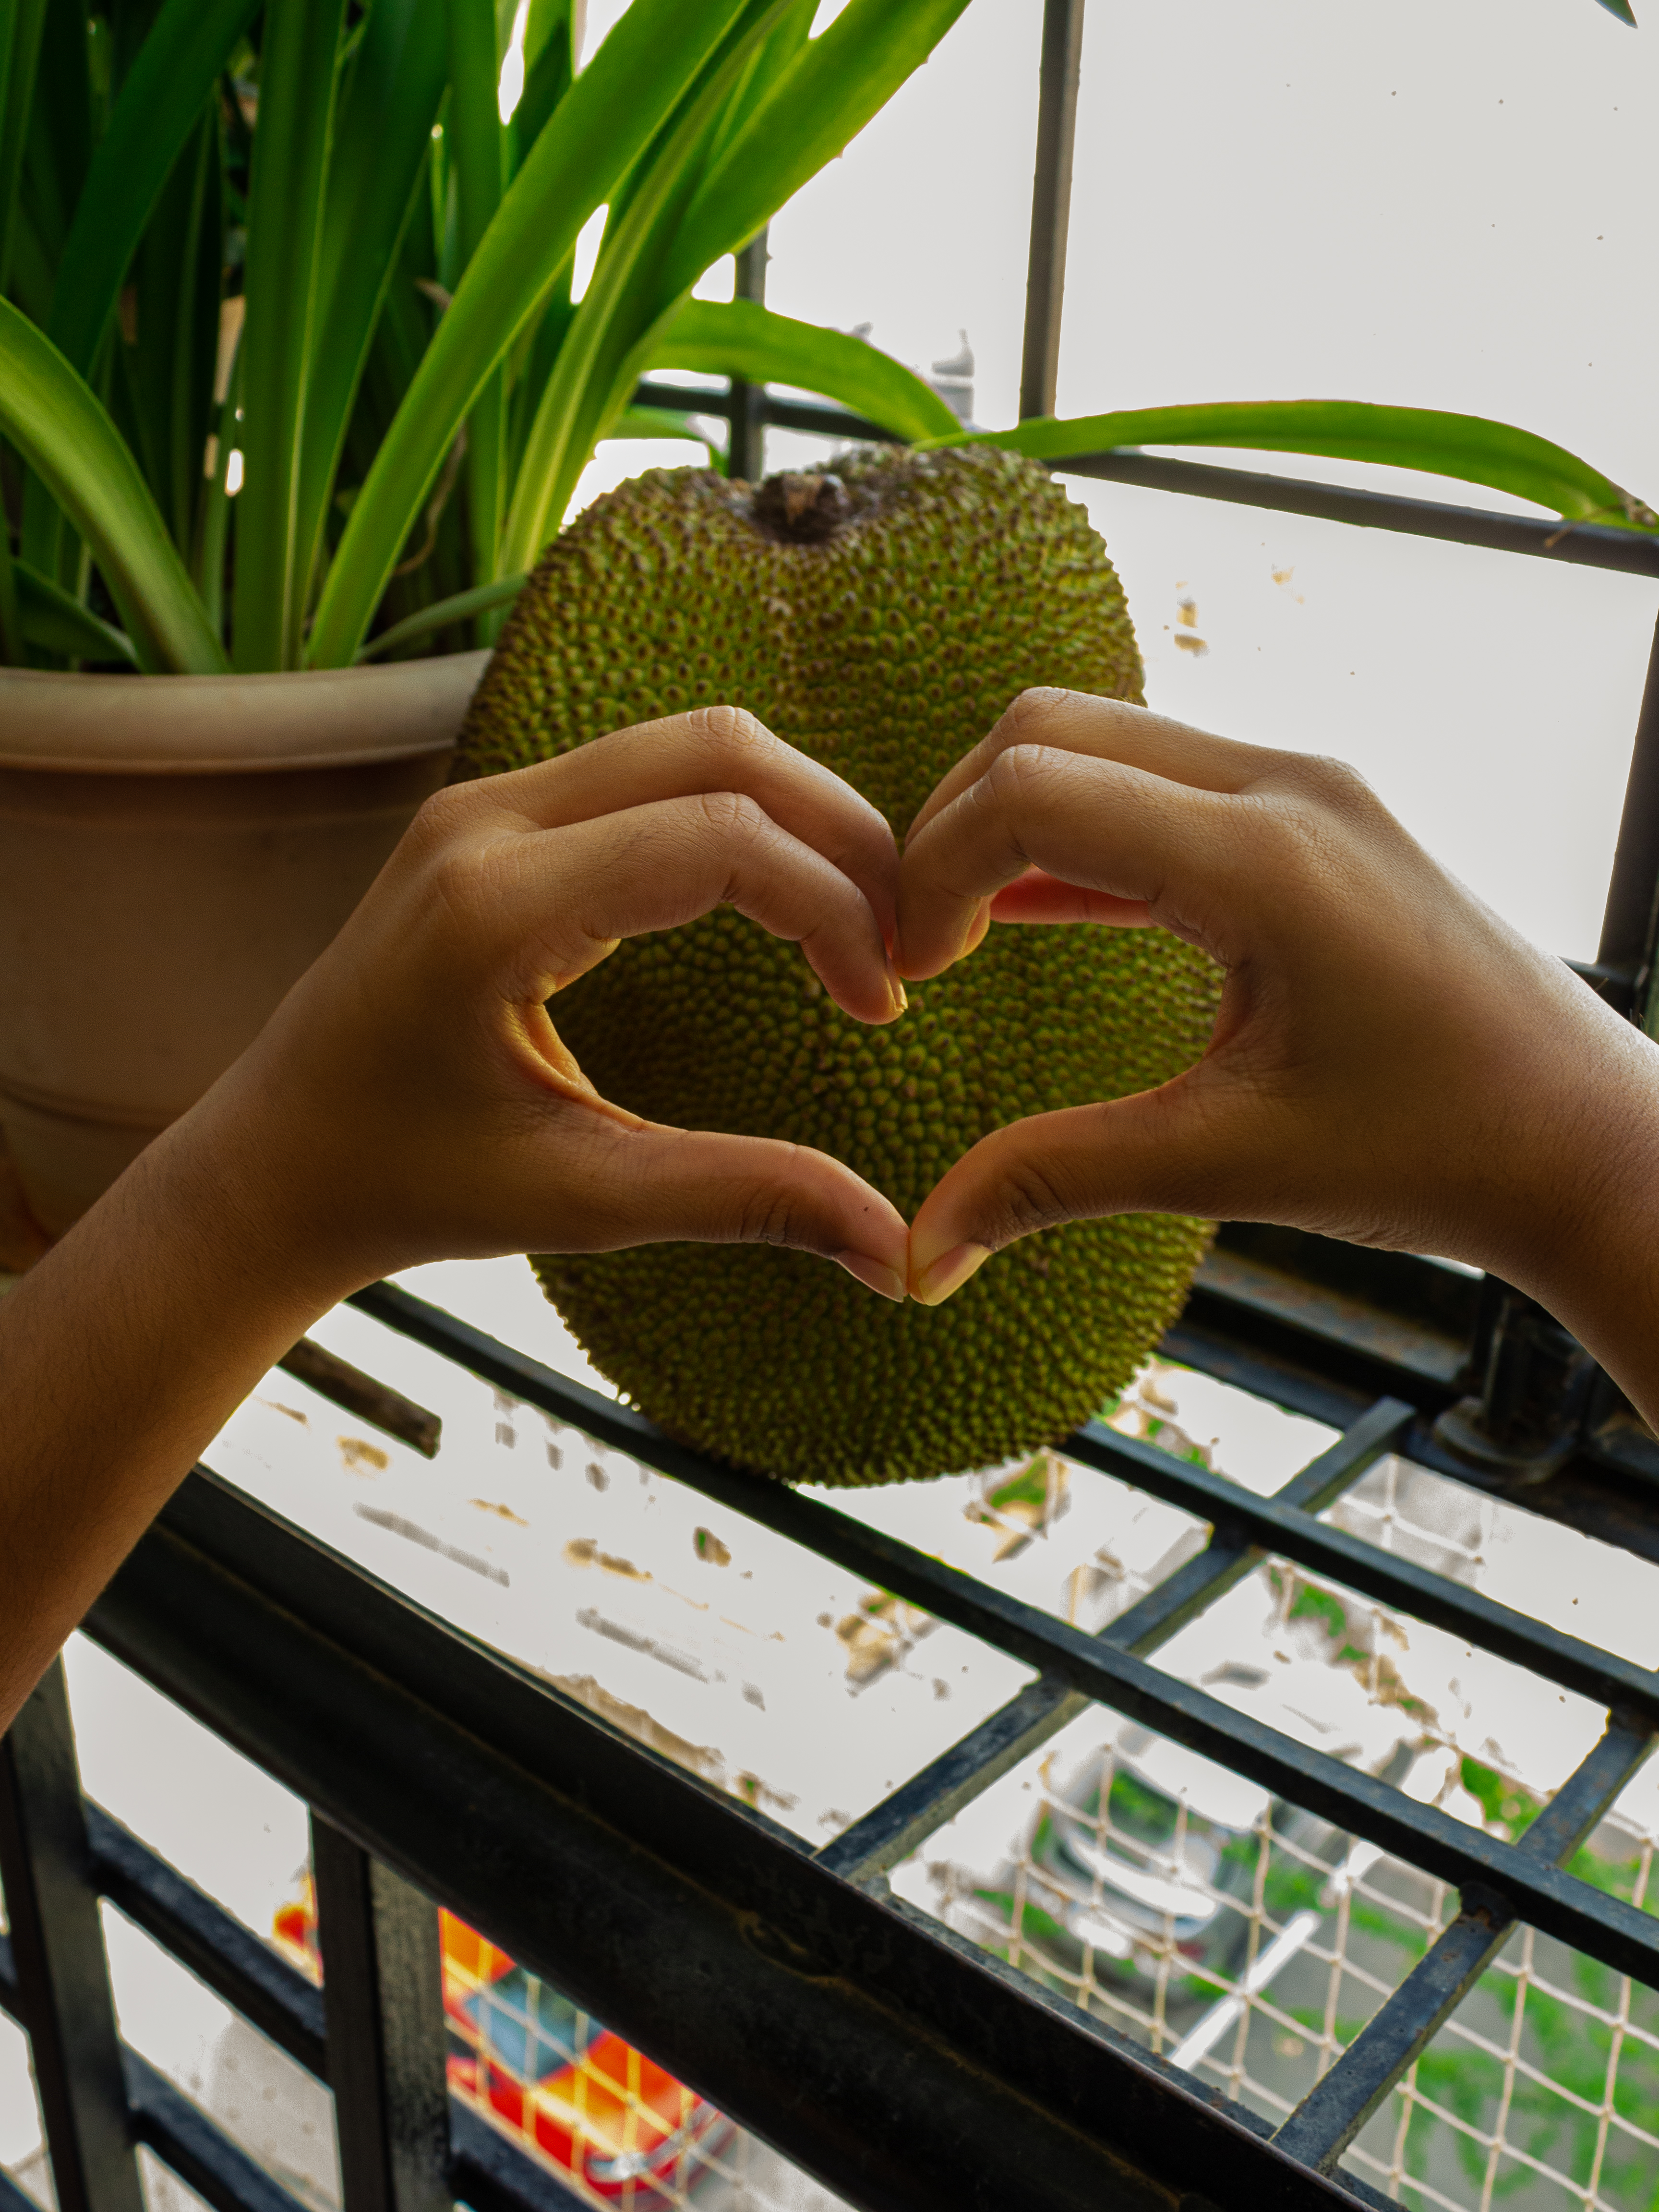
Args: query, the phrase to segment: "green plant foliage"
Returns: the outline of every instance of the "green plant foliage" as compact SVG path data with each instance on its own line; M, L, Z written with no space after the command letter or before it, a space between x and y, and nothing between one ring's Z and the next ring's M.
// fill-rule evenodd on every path
M946 404L920 377L860 338L779 315L750 301L717 302L692 300L684 301L651 343L649 368L720 374L755 383L778 382L816 392L833 392L844 404L906 440L959 440L961 428Z
M1519 493L1574 523L1656 527L1643 503L1547 440L1480 418L1320 400L1146 410L968 434L922 380L862 342L738 301L696 301L693 288L852 140L931 52L969 0L853 0L815 37L816 0L632 0L584 69L575 69L574 0L532 0L523 27L523 94L503 124L497 86L513 8L492 0L0 0L0 300L41 339L3 410L10 496L22 485L18 553L29 571L27 626L9 545L0 546L0 658L64 661L75 627L42 585L88 609L112 601L142 668L238 667L342 666L365 656L483 644L559 523L590 457L607 436L700 434L635 411L636 381L651 369L698 369L815 392L901 440L945 444L979 435L1046 459L1121 444L1230 445L1383 461ZM604 240L584 297L570 297L577 234L604 210ZM23 343L9 329L0 358L21 360Z
M511 9L489 0L292 0L261 14L255 0L170 0L107 12L111 0L0 0L0 294L40 337L4 428L24 466L22 551L33 575L83 605L96 567L146 668L218 665L225 630L240 668L337 665L357 658L373 629L378 652L486 641L600 437L697 434L683 422L627 420L640 347L674 315L697 278L845 143L927 53L967 0L860 0L827 37L810 39L814 0L635 0L578 76L571 0L534 0L525 25L523 97L503 125L496 90ZM812 375L832 398L904 430L945 427L907 373L834 333ZM0 655L72 659L59 602L49 624L33 583L26 636L8 548L0 550ZM572 252L581 224L611 206L604 264L580 309L568 298ZM775 376L808 374L805 328L778 320ZM783 88L791 105L787 143L751 127Z
M122 661L137 665L131 641L121 632L96 617L74 597L20 559L13 563L18 629L22 640L69 659L100 663Z
M176 161L196 132L217 80L254 15L259 0L167 0L123 82L92 160L57 271L48 332L67 360L83 374L90 374L130 263Z
M1564 449L1529 432L1482 417L1358 402L1301 400L1234 403L1133 410L1078 419L1033 418L1008 431L976 433L975 441L1056 461L1098 451L1147 445L1218 446L1355 459L1425 471L1489 486L1535 501L1570 520L1646 531L1659 528L1659 519L1647 505ZM931 443L960 443L961 432Z
M210 672L225 668L226 658L131 449L94 393L39 330L10 303L0 300L0 431L25 455L90 548L130 636L139 666L151 672Z
M290 668L299 663L306 579L298 532L303 434L315 331L331 126L345 0L289 0L266 13L248 211L243 447L247 471L237 516L234 658L243 670Z

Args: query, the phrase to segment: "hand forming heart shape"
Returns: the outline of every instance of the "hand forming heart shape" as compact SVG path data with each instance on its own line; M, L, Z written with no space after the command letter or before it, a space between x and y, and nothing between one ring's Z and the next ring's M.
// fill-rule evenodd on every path
M1534 951L1445 874L1341 764L1231 742L1114 700L1042 690L1024 694L932 793L899 854L881 816L850 787L733 708L710 708L612 734L537 767L450 788L429 804L358 912L223 1085L217 1109L257 1120L260 1085L281 1080L284 1115L256 1147L262 1176L296 1177L328 1225L309 1255L348 1286L437 1254L607 1250L653 1240L769 1240L832 1256L883 1295L938 1304L1001 1244L1064 1219L1142 1210L1286 1222L1340 1237L1468 1258L1525 1276L1524 1240L1589 1218L1601 1197L1594 1173L1565 1170L1550 1133L1608 1072L1651 1051L1559 964ZM802 1146L656 1125L600 1097L561 1041L543 1003L631 935L673 927L725 902L800 947L829 994L861 1023L888 1023L904 1009L900 975L925 980L971 954L992 924L1161 925L1207 952L1226 974L1212 1042L1194 1066L1154 1091L1015 1121L978 1143L944 1174L911 1224L846 1165ZM1541 1079L1528 1048L1543 1030L1574 1040Z

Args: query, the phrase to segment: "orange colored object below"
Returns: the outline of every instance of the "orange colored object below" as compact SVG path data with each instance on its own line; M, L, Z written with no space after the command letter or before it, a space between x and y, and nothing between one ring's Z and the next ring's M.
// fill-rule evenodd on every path
M732 2135L732 2123L712 2106L452 1913L440 1913L445 2014L449 2035L448 2081L452 2091L568 2183L578 2183L591 2197L644 2212L691 2202L696 2180ZM322 1978L313 1886L308 1877L299 1898L277 1911L272 1929L276 1945L315 1982Z

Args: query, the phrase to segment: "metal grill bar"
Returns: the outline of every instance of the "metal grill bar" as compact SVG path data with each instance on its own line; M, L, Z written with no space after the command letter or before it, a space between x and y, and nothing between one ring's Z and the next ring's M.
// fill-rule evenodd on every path
M1597 957L1598 963L1638 975L1652 958L1655 926L1655 885L1659 883L1659 627L1656 623L1638 718Z
M441 1954L436 1908L427 1899L331 1822L313 1814L311 1829L319 1946L323 1959L328 2081L334 2090L344 2212L449 2212L447 2094Z
M764 473L765 388L733 377L730 381L728 473L732 477L755 483ZM735 256L734 298L763 303L769 258L768 231L764 228Z
M1127 448L1052 460L1048 465L1059 472L1138 484L1190 495L1251 506L1637 574L1659 575L1659 536L1601 525L1574 525L1333 484L1172 459Z
M34 2201L13 2182L3 2168L0 2168L0 2212L40 2212L40 2209Z
M455 2196L474 2212L592 2212L591 2203L560 2182L546 2167L534 2161L465 2106L455 2103L451 2106L450 2125L453 2148L449 2177Z
M526 1672L446 1626L249 1501L199 1475L190 1478L99 1600L87 1625L107 1648L331 1818L349 1816L358 1840L674 2073L869 2212L958 2212L963 2201L1027 2202L1037 2172L1046 2201L1169 2212L1171 2194L1298 2208L1343 2203L1343 2191L1282 2157L1249 2123L1089 2018L918 1914L832 1877L775 1825L612 1730Z
M769 1480L720 1466L665 1437L640 1415L599 1395L392 1285L380 1284L355 1295L351 1303L529 1402L781 1534L1105 1704L1456 1886L1473 1879L1501 1886L1533 1924L1652 1986L1659 1986L1659 1921L1486 1835L1264 1725L1234 1707L835 1510Z
M1054 413L1084 19L1084 0L1045 0L1042 39L1039 103L1019 402L1021 419Z
M1353 1354L1348 1340L1325 1323L1317 1284L1306 1284L1303 1314L1273 1313L1200 1279L1182 1317L1164 1334L1162 1355L1272 1402L1335 1427L1352 1420L1365 1401L1355 1387L1355 1370L1369 1370L1389 1389L1431 1414L1458 1395L1455 1388L1428 1381L1399 1364ZM1522 1501L1528 1510L1659 1563L1659 1455L1644 1431L1628 1425L1592 1434L1549 1480L1525 1489ZM1513 1495L1513 1486L1502 1474L1474 1468L1439 1444L1425 1418L1401 1441L1402 1454L1428 1470L1492 1496Z
M1279 2146L1321 2171L1328 2172L1504 1945L1516 1922L1505 1900L1472 1884L1463 1895L1462 1911L1275 2135ZM1525 1832L1518 1849L1552 1865L1569 1857L1582 1844L1654 1748L1655 1736L1645 1723L1613 1717L1601 1739Z
M1050 459L1044 464L1056 472L1143 485L1178 494L1284 512L1629 574L1659 576L1659 535L1589 524L1565 525L1557 519L1519 516L1435 501L1175 459L1125 448ZM767 392L761 405L764 422L836 439L903 443L896 434L865 417L823 402L781 398ZM654 378L641 381L634 396L637 404L702 412L730 420L732 402L718 388L683 386Z
M100 1808L88 1802L85 1809L94 1880L100 1892L282 2049L319 2079L326 2079L324 2006L321 1993L203 1892L174 1870Z
M147 2146L216 2212L308 2212L308 2208L229 2138L153 2065L125 2045L121 2051L126 2098L134 2138Z
M818 1851L819 1861L848 1880L865 1881L890 1869L989 1785L1068 1723L1089 1702L1057 1677L1044 1674ZM1212 1542L1098 1632L1098 1640L1144 1657L1157 1649L1251 1571L1262 1555L1224 1515L1216 1514ZM1413 1409L1385 1400L1280 1488L1279 1500L1315 1509L1327 1504L1359 1478L1396 1439Z
M15 2006L28 2034L59 2212L143 2212L143 2195L130 2136L128 2106L62 1662L55 1660L0 1740L0 1881L3 1883L11 1936L3 1966Z
M89 1800L85 1808L97 1886L179 1960L319 2080L326 2083L322 1991ZM149 2063L123 2045L120 2057L134 2134L220 2212L306 2212L304 2209ZM450 2103L450 2191L477 2212L586 2212L586 2203L465 2106ZM27 2027L9 1941L0 1936L0 2010ZM0 2171L0 2212L39 2212L39 2208Z
M1202 1518L1228 1516L1255 1540L1304 1565L1339 1580L1605 1705L1632 1705L1659 1720L1659 1674L1554 1629L1351 1534L1316 1521L1307 1510L1243 1492L1228 1480L1092 1422L1066 1443L1067 1455L1134 1485Z

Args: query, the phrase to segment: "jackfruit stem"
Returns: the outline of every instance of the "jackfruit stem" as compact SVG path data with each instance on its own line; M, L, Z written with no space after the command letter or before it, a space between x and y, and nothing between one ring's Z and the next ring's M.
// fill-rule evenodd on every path
M801 544L825 543L853 517L853 502L842 479L832 473L778 472L766 478L754 491L751 505L752 520L769 535L782 542Z

